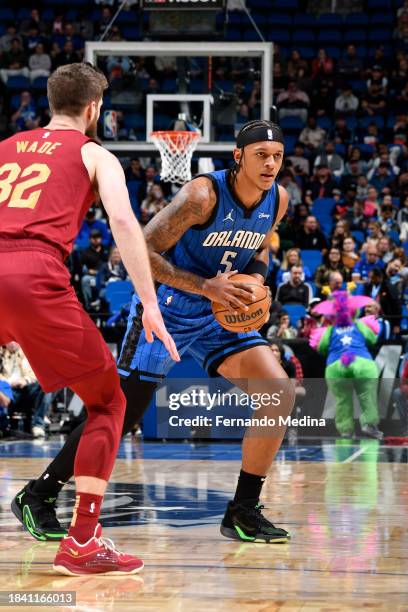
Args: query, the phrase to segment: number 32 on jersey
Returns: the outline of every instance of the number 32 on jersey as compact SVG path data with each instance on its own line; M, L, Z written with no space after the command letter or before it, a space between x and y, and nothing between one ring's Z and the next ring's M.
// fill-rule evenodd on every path
M27 208L34 209L41 194L41 189L33 191L24 197L25 192L29 189L38 185L43 185L49 178L51 171L47 165L42 163L34 163L22 169L17 162L3 164L0 168L0 205L6 202L8 207L13 208Z

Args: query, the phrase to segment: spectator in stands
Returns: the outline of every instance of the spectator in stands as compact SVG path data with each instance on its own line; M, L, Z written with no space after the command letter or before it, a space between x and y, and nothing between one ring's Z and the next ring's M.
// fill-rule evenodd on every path
M368 194L367 198L364 202L364 214L368 217L378 216L380 209L380 204L377 189L371 186L368 189Z
M380 258L384 263L384 264L388 264L394 257L393 249L390 238L388 236L384 236L379 238L377 242L377 248L378 254Z
M380 327L380 331L378 337L378 345L382 346L380 342L391 339L391 327L389 321L383 318L381 314L381 310L379 302L373 302L365 307L363 312L361 316L366 316L370 315L374 316L378 322Z
M370 89L374 85L378 86L380 92L384 95L387 93L388 81L387 77L385 76L382 68L378 65L374 65L370 72L370 76L367 81L367 88Z
M370 179L371 184L379 193L385 188L390 186L394 180L395 176L392 171L389 162L381 162L373 175Z
M381 207L381 213L379 219L381 225L381 229L384 234L388 234L393 233L398 236L400 232L400 228L398 224L395 219L395 214L396 212L394 206L391 204L383 203Z
M31 81L38 77L48 77L50 73L51 69L51 59L48 53L45 53L45 49L43 43L40 42L36 45L34 53L29 57L29 61L30 77Z
M309 215L306 219L303 226L296 235L296 243L300 249L307 250L312 249L321 251L327 249L328 243L325 235L319 228L317 220L315 216Z
M330 272L327 285L322 285L320 292L320 297L324 299L330 296L334 291L341 290L343 287L344 280L342 275L338 270ZM349 287L346 288L349 289Z
M381 90L381 86L374 84L368 89L367 93L364 97L360 106L367 116L382 115L386 112L386 99Z
M76 20L74 24L75 33L83 38L84 41L89 40L93 40L94 36L94 26L93 22L89 18L87 11L83 9L80 9Z
M164 198L163 191L160 185L157 184L153 185L146 198L142 201L140 209L141 211L141 217L142 223L147 223L150 219L167 205L167 202Z
M80 263L83 275L81 281L81 287L85 309L89 311L92 307L99 306L99 299L96 293L97 287L97 275L102 266L108 259L108 254L102 243L102 237L101 232L97 229L93 229L90 234L90 247L82 251L80 259Z
M22 38L17 32L16 25L13 23L9 23L6 28L6 32L0 38L0 52L7 53L11 50L12 42L14 39L18 39L22 46Z
M349 210L345 217L348 223L349 227L351 231L360 231L364 233L368 229L369 217L364 214L364 203L360 200L355 200L351 210Z
M67 40L63 47L63 51L59 52L56 56L54 61L53 70L63 65L80 62L80 57L78 53L74 49L73 44L71 40Z
M303 385L303 371L299 360L293 355L290 357L286 355L284 345L279 341L271 341L270 348L278 362L284 370L288 377L295 380L295 392L297 397L302 397L306 395L306 390Z
M98 40L104 34L107 27L110 23L113 17L112 10L107 4L114 5L114 0L109 1L111 2L106 2L103 0L104 7L103 5L101 12L101 18L99 22L96 26L95 31ZM95 0L95 2L99 3L99 0Z
M344 116L336 117L334 126L330 132L329 136L332 141L336 144L344 144L350 142L352 136L351 131L348 127Z
M351 236L350 229L347 220L343 219L337 220L337 222L333 230L330 240L331 246L337 248L341 251L343 246L343 242L345 238Z
M345 55L340 59L338 64L338 68L340 75L346 79L350 79L357 78L362 70L363 64L360 58L358 58L355 46L351 44L347 47Z
M296 206L302 202L302 194L301 190L295 181L292 172L287 169L280 173L279 183L285 188L289 195L289 200L292 205Z
M354 267L359 260L360 259L358 254L356 251L356 244L354 239L351 235L344 238L342 248L342 262L345 267L350 274Z
M298 88L296 81L292 80L288 84L287 90L281 92L277 98L276 102L279 112L279 116L280 120L285 117L292 116L299 116L305 123L308 115L308 109L310 105L310 99L306 92L303 91Z
M289 248L284 254L283 259L278 272L277 277L277 283L279 284L288 282L290 279L290 271L293 266L298 266L302 267L303 271L302 281L309 280L313 277L308 267L304 265L301 259L301 252L299 248L293 247L295 248Z
M359 175L357 179L357 187L356 192L357 198L364 201L368 198L369 186L368 180L366 176L364 175Z
M330 198L333 194L333 190L337 187L336 183L332 178L330 170L325 164L321 164L315 168L315 173L310 182L308 187L311 191L311 196L313 200L317 198Z
M145 179L142 185L139 197L141 201L145 199L149 194L154 185L159 184L160 178L157 173L155 167L150 165L146 167L145 172Z
M1 80L6 84L10 76L22 76L27 77L29 76L28 61L26 53L25 53L21 42L18 37L14 37L11 41L10 50L2 54L1 61L2 68L0 71Z
M403 265L401 260L396 257L388 263L385 270L385 275L386 279L392 286L396 288L399 297L402 298L403 281L402 272Z
M266 336L268 340L275 338L291 339L296 338L298 334L297 329L290 324L290 319L289 315L286 310L282 310L278 315L278 320L277 324L272 325L268 328Z
M126 182L135 181L143 181L145 178L145 172L139 159L135 157L130 160L130 166L126 169L125 174Z
M397 214L397 222L400 227L400 238L401 242L405 242L408 238L408 196L405 196L402 200L401 207Z
M109 283L120 281L125 281L127 278L127 272L123 264L120 253L117 247L113 246L110 252L108 261L102 264L97 273L96 286L99 294L98 297L101 300L105 299L106 287Z
M385 265L383 261L379 257L377 246L375 242L369 242L367 245L366 250L361 259L355 266L353 270L352 277L354 281L368 283L371 271L378 268L380 269L384 269Z
M317 56L312 62L312 67L311 65L312 72L311 76L313 80L321 79L325 78L333 73L334 68L334 64L333 60L329 57L324 49L319 49Z
M24 46L29 56L34 52L36 47L38 43L43 42L44 38L40 34L38 29L36 25L33 25L30 29L25 37L24 42Z
M96 208L93 206L87 211L86 216L82 224L77 240L81 244L91 244L89 243L91 232L97 229L102 238L102 247L109 247L112 241L112 237L107 225L106 222L96 217Z
M308 306L307 313L305 317L301 317L298 322L298 337L303 338L309 338L312 332L317 328L322 326L324 321L323 315L313 312L314 307L321 302L321 298L313 298Z
M323 166L328 168L334 177L341 177L344 171L344 162L341 156L335 152L335 148L333 142L327 142L325 146L325 152L317 156L314 163L315 168Z
M307 126L303 128L299 136L299 141L312 151L316 151L322 146L324 142L326 137L326 133L324 129L317 125L315 117L309 117L307 121Z
M35 437L45 437L45 424L44 419L49 408L49 395L47 398L37 381L28 361L19 345L15 342L11 342L0 348L0 379L7 382L11 386L12 392L12 400L8 407L8 414L17 413L24 414L24 429L27 433L31 433Z
M401 437L408 437L408 361L406 353L403 358L399 383L399 387L394 389L392 396L392 398L397 408L401 424Z
M341 257L341 252L339 248L331 247L327 254L325 255L323 264L318 267L316 271L314 280L317 288L319 291L325 285L329 285L329 277L332 272L340 272L344 280L349 280L349 273L346 267L343 265Z
M354 115L359 107L359 99L353 94L353 90L348 84L341 88L341 93L336 97L335 102L335 107L336 113L340 113L343 115Z
M298 167L304 175L308 176L310 169L310 163L308 159L304 155L304 145L300 142L296 142L294 149L294 154L286 159L292 162L294 168Z
M32 27L34 26L38 31L41 35L46 35L48 30L47 26L44 21L41 20L40 14L38 8L33 8L30 12L30 18L23 20L21 24L19 29L22 34L27 34Z
M306 307L307 307L311 299L311 288L302 279L304 272L301 266L293 266L290 270L290 280L287 282L282 284L278 287L275 299L284 305L287 304L301 304Z
M364 294L374 299L379 305L383 314L384 318L390 322L392 333L396 335L400 333L400 329L402 310L402 302L401 298L398 294L398 289L385 277L384 270L379 267L373 267L369 273L369 278L364 289Z
M15 132L34 129L38 127L40 119L37 114L34 100L32 98L31 93L27 91L23 91L20 96L20 106L13 114L11 118L11 129Z

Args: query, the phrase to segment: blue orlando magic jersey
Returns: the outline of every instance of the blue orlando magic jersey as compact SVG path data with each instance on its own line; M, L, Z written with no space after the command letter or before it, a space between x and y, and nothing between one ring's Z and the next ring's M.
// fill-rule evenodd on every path
M193 227L186 231L170 253L170 259L176 266L206 278L212 278L219 272L227 272L231 270L243 271L263 242L266 235L276 220L279 204L279 193L278 186L275 182L269 191L265 191L258 203L250 209L246 208L235 196L229 183L229 173L226 169L203 175L211 179L217 197L217 201L210 219L203 225Z

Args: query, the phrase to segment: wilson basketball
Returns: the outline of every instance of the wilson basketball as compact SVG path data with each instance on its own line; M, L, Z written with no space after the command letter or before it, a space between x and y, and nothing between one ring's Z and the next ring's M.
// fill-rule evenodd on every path
M212 310L215 317L222 327L229 331L240 333L260 329L267 320L269 315L269 311L271 302L268 289L267 287L256 282L252 276L243 274L238 274L233 276L231 280L242 282L251 285L256 298L254 301L250 300L242 300L250 307L246 312L242 309L237 309L237 315L229 310L223 305L216 302L212 302Z

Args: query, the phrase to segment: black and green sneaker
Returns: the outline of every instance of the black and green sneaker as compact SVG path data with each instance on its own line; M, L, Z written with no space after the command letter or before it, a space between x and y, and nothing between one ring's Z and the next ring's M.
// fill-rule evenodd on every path
M220 528L221 534L228 538L246 542L263 543L282 543L287 542L290 538L289 533L283 529L276 527L262 515L263 505L259 504L258 500L246 500L238 503L229 502Z
M36 539L42 541L58 541L67 535L67 531L60 524L56 515L56 497L44 497L33 494L30 489L35 481L32 480L16 495L11 504L11 509L18 520L30 533Z

